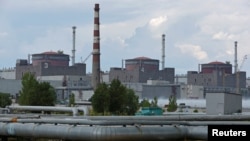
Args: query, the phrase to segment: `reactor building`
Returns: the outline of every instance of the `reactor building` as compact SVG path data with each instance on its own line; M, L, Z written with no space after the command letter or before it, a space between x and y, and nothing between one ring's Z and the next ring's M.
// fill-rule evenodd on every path
M111 81L114 79L118 79L122 82L127 83L146 83L148 79L149 80L162 80L167 81L170 83L174 83L174 78L175 72L174 68L164 68L163 70L159 70L159 60L153 59L146 57L137 57L133 59L129 59L125 60L125 69L124 67L120 68L112 68L110 69L109 80Z
M232 66L233 65L228 62L223 63L223 62L218 61L214 61L206 64L201 64L201 70L199 71L188 71L187 76L187 81L188 85L198 85L203 86L205 87L207 91L226 91L234 91L235 88L244 89L246 88L246 72L242 71L239 71L235 73L232 73Z
M16 62L16 79L22 79L22 76L27 72L31 73L35 75L35 77L41 76L45 76L64 75L79 75L83 76L86 75L86 64L84 63L75 63L74 65L70 66L69 67L70 56L59 51L58 52L48 51L49 52L45 52L37 54L32 54L32 62L29 61L29 59L18 59Z

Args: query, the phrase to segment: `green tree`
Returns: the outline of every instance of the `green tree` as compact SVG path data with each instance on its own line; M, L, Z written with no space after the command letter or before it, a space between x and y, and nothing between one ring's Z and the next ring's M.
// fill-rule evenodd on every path
M144 99L141 101L139 106L142 107L158 107L158 101L157 97L154 97L153 101L152 99L151 102L149 100L145 99Z
M109 112L110 97L109 92L108 85L105 83L101 83L96 89L93 96L91 98L92 108L93 106L94 111L99 113L103 113L104 116L106 112Z
M111 83L109 89L109 93L111 98L110 100L109 111L114 114L118 114L124 111L121 109L123 109L127 106L125 105L126 99L126 87L123 85L121 83L118 79L113 79Z
M119 114L134 115L135 113L138 109L138 96L136 96L133 90L127 88L123 85L121 83L118 79L113 79L110 85L108 85L105 83L101 83L97 88L94 93L94 94L91 99L93 110L96 112L105 114L106 113Z
M56 98L56 94L54 88L47 82L42 82L40 83L36 80L34 75L30 73L25 73L22 79L22 89L20 92L19 104L22 105L42 106L52 106L55 104Z
M22 78L22 89L20 93L19 102L20 105L35 105L36 99L37 99L35 93L36 95L36 90L38 86L38 83L35 78L34 75L33 75L29 73L25 73Z
M158 107L158 101L157 97L153 97L155 98L151 101L151 105L149 106L154 107Z
M5 108L7 106L12 104L11 97L10 99L10 94L8 93L1 93L0 91L0 106L1 108Z
M125 101L126 101L125 104L125 108L124 112L128 114L126 115L134 115L137 111L139 108L139 104L138 100L139 102L139 97L136 95L135 94L133 90L131 89L127 89Z
M56 98L56 94L54 88L47 82L40 82L36 91L37 94L35 95L38 95L37 103L35 103L36 105L49 106L54 106L55 104Z
M149 101L150 100L144 99L140 102L140 107L150 107L151 105Z
M169 104L167 110L169 112L173 112L177 110L177 105L175 96L171 95L169 98Z

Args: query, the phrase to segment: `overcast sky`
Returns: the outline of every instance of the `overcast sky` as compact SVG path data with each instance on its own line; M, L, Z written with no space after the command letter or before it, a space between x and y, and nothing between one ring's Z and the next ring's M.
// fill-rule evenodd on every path
M237 54L238 64L240 69L247 72L247 76L250 76L250 58L243 61L244 56L250 54L250 0L136 0L50 0L0 0L0 69L4 68L15 67L16 59L27 59L29 54L41 53L48 51L55 51L62 50L66 54L72 55L72 26L76 26L76 54L75 63L84 61L91 52L93 47L94 7L95 3L100 3L100 30L101 38L100 42L101 50L101 69L104 71L109 71L110 67L122 67L122 59L130 59L143 56L162 61L162 34L166 34L165 49L165 67L174 67L176 74L185 74L189 71L197 71L200 64L216 61L224 62L229 61L234 67L235 54L234 41L238 42ZM92 71L92 56L86 60L87 68L87 72Z

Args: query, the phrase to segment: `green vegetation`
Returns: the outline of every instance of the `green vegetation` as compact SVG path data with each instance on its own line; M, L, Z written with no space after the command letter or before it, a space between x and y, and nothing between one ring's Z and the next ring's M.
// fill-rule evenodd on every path
M73 93L71 93L69 98L69 102L68 106L70 107L74 107L75 105L75 97Z
M151 107L151 103L148 101L150 100L144 99L140 102L140 107Z
M140 111L137 112L136 115L162 115L163 111L163 109L162 108L158 106L158 101L157 97L154 97L154 99L150 101L146 99L143 99L140 103L140 107L141 107Z
M176 99L172 94L169 98L169 104L167 108L168 113L169 112L173 112L177 110L177 106Z
M198 109L194 109L193 111L194 113L198 113Z
M155 98L150 102L149 100L145 99L142 100L139 105L141 107L160 107L158 105L158 101L157 97L153 97Z
M121 83L118 79L114 79L109 86L105 83L101 83L97 88L94 93L94 94L91 99L92 105L94 111L91 113L102 113L102 115L112 114L115 115L134 115L136 111L137 111L139 107L138 96L136 96L133 90L127 88L123 85Z
M8 93L1 93L0 91L0 106L1 108L5 108L7 106L12 104L11 97L10 99L10 94Z
M19 104L22 105L41 106L54 106L56 101L56 94L54 88L47 82L39 82L36 80L34 75L30 73L25 73L22 79L22 89L20 93Z

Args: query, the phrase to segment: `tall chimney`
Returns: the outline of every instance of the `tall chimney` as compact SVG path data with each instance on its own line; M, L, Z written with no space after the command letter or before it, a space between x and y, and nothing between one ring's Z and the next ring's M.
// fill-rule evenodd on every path
M75 32L76 26L74 26L72 27L73 31L73 43L72 56L72 66L76 65L75 64Z
M94 90L95 90L98 85L99 85L100 81L100 37L99 24L100 26L99 19L99 4L95 4L94 11L94 29L93 33L94 37L93 44L93 50L92 54L93 58L92 71L92 86Z
M235 73L237 73L238 69L237 56L237 41L235 41Z
M164 70L165 66L165 34L162 34L162 70Z

